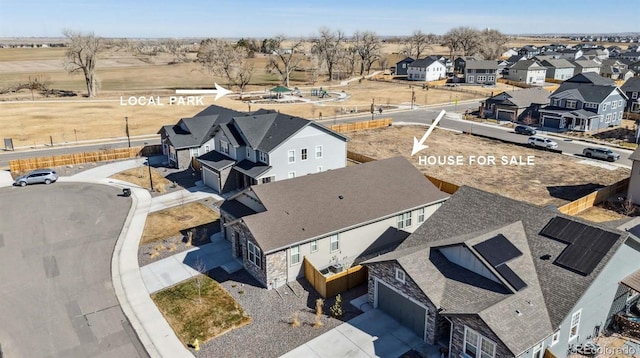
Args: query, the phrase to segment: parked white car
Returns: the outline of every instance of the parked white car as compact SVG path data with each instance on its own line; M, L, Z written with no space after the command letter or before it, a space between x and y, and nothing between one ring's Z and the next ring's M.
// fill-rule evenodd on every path
M544 137L540 137L532 136L533 137L529 137L528 142L529 145L535 147L539 147L549 149L556 149L558 148L558 144L554 141L548 138Z

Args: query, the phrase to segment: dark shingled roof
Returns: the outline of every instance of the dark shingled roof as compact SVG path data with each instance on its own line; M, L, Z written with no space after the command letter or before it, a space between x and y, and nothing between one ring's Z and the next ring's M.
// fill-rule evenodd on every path
M234 168L239 171L253 178L257 177L271 168L271 166L260 162L256 163L245 159L238 163Z
M251 215L257 212L236 200L225 200L221 206L220 210L232 216L237 219L246 216Z
M523 70L528 69L537 70L541 70L546 68L535 60L520 60L522 61L518 61L511 66L510 69Z
M519 108L526 108L534 104L539 104L543 105L549 103L549 92L541 87L532 87L524 89L512 91L507 91L490 98L493 99L502 95L506 96L507 99L505 101L509 102L515 106Z
M439 62L436 56L430 56L425 58L415 60L409 64L409 67L413 67L426 68L436 62Z
M570 78L563 83L586 83L595 85L608 86L616 86L616 83L612 79L603 77L597 73L593 72L589 72L585 73L581 73L577 74Z
M472 61L467 61L465 65L465 69L492 69L497 70L497 66L498 66L496 61L484 60L470 60Z
M543 61L542 60L542 65L547 66L545 67L550 67L558 69L559 68L575 68L575 65L571 64L568 60L564 59L547 59Z
M613 80L605 78L594 72L590 72L586 73L580 73L563 82L556 91L554 91L551 97L556 98L566 97L578 99L584 102L600 103L610 95L613 91L620 91L616 86Z
M224 169L235 164L235 160L225 155L215 151L211 151L198 157L197 160L203 164L219 171Z
M411 209L445 200L449 195L440 191L418 170L403 157L396 157L358 165L250 187L267 211L244 217L243 221L265 253L271 252L315 238L326 236L341 230L392 216Z
M627 92L640 92L640 77L631 77L621 86L621 90L626 93Z

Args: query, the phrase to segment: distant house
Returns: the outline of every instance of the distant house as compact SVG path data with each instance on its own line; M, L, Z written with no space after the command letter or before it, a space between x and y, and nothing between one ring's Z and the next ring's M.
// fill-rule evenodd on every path
M546 67L546 78L550 78L556 80L561 80L563 81L573 76L575 66L565 59L551 59L549 60L545 60L541 62L542 66Z
M446 77L446 66L434 56L430 56L425 58L416 60L408 64L408 71L407 69L408 80L419 81L424 81L426 82L438 80Z
M528 59L530 59L535 56L541 53L541 49L534 45L525 45L518 50L518 55L524 56Z
M634 51L628 51L620 54L619 58L634 61L640 61L640 52Z
M439 190L412 164L401 156L300 177L290 180L251 187L229 198L221 207L221 220L224 236L231 241L234 256L242 261L244 268L263 285L268 288L277 288L304 275L303 258L319 270L342 268L348 268L372 254L387 251L396 246L435 212L449 196Z
M369 273L368 296L370 304L388 314L430 344L447 344L449 357L540 358L544 356L565 357L572 347L586 343L609 327L615 314L624 311L627 304L635 304L637 285L640 240L621 229L615 229L469 187L463 186L397 248L390 252L364 261Z
M402 60L396 63L395 68L395 75L402 76L406 76L408 71L408 65L412 63L414 59L410 57L407 57Z
M512 48L507 50L501 54L501 58L503 58L505 59L518 54L518 51L515 49Z
M598 74L599 74L600 70L600 64L592 60L588 60L584 59L586 60L577 60L569 61L575 66L574 71L574 75L587 73L592 72Z
M520 90L503 92L489 98L482 102L482 110L487 118L493 118L508 121L522 121L528 124L533 124L538 123L539 115L539 109L549 103L549 92L539 86Z
M636 74L640 74L640 60L638 61L632 62L628 64L628 69L633 70Z
M519 61L525 60L528 59L524 56L519 55L515 55L506 59L505 61L511 65L514 64Z
M587 58L588 59L593 59L604 60L608 58L609 58L609 51L606 49L593 48L595 49L587 49L583 50L583 56Z
M513 81L522 82L533 85L538 84L545 84L546 68L538 62L534 60L523 60L515 63L507 69L509 73L505 73L505 78Z
M559 88L550 95L550 105L540 109L542 127L546 127L587 132L621 124L623 110L626 104L626 96L615 84L611 79L604 78L595 73L590 72L576 75L562 83Z
M621 87L621 91L624 92L628 99L625 109L626 112L636 113L640 113L640 77L633 77L628 79ZM640 200L640 196L638 196L639 201Z
M467 61L464 68L464 72L465 82L469 84L473 84L494 85L496 81L498 66L496 61L484 60L476 60L472 61Z
M560 49L556 50L560 57L561 58L569 60L575 60L583 56L583 51L580 49L574 49L566 48L564 49Z

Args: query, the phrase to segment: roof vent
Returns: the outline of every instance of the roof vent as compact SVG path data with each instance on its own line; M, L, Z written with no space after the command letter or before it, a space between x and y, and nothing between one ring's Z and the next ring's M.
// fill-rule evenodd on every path
M521 316L522 314L523 313L519 310L517 310L515 311L518 316Z
M341 200L345 198L341 195L340 195L337 197Z
M550 259L551 257L551 255L550 254L547 254L543 255L539 258L546 261Z

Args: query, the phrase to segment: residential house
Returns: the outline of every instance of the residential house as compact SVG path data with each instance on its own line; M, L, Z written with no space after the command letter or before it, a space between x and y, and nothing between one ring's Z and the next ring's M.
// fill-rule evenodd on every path
M583 56L587 58L588 59L597 60L601 61L606 59L609 58L609 51L606 49L595 48L591 49L584 49L583 52Z
M158 133L161 135L161 140L163 155L167 156L169 166L184 169L188 168L192 163L193 158L213 150L214 146L213 133L213 128L219 123L223 123L228 121L234 116L241 116L245 115L244 113L218 106L210 106L205 109L194 116L190 118L182 118L176 124L163 126Z
M408 69L408 65L412 63L414 59L410 57L407 57L402 60L396 63L395 68L395 75L402 76L406 76L407 74Z
M633 77L626 80L624 84L620 87L621 91L625 93L625 94L628 99L625 109L626 112L635 113L640 113L640 77ZM637 198L640 199L640 194Z
M473 61L467 61L464 68L464 74L465 82L469 84L495 85L496 81L497 73L498 69L498 65L496 61L488 60L475 60Z
M510 80L533 85L540 84L545 84L546 68L538 62L534 60L524 60L517 62L508 68L508 73L505 73L504 77Z
M216 123L210 132L213 140L211 151L197 158L202 168L202 179L204 184L221 193L228 192L254 185L267 183L323 171L346 167L346 137L327 128L317 122L268 110L260 110L253 113L232 117L224 123Z
M628 69L633 70L636 74L640 74L640 60L634 62L632 62L628 64Z
M524 56L519 55L515 55L506 59L505 61L511 65L514 64L519 61L525 60L528 59Z
M368 255L395 247L439 208L449 195L440 191L412 164L401 156L300 177L290 180L251 187L229 198L221 207L221 222L225 237L231 241L234 256L241 260L245 269L267 288L276 288L304 275L303 259L308 260L317 270L348 268Z
M630 60L635 62L636 61L640 61L640 52L636 51L628 51L620 54L619 58L624 59Z
M638 238L625 232L563 214L553 210L525 203L469 187L463 186L395 250L365 261L369 273L368 296L370 304L388 314L431 344L445 341L448 345L448 357L497 357L540 358L547 356L565 357L572 348L587 342L608 327L614 314L625 310L625 305L633 292L628 286L629 276L638 274L640 255L640 242Z
M539 109L549 103L549 92L541 87L532 87L526 89L503 92L489 98L482 102L481 112L486 117L509 121L521 121L530 124L538 123L539 115Z
M542 66L546 67L546 78L563 81L574 76L574 70L575 66L565 59L549 59L541 62Z
M408 80L421 81L426 81L426 82L438 80L446 77L446 66L434 56L430 56L425 58L416 60L408 64L408 71L407 69Z
M518 51L512 47L501 54L501 58L505 59L510 57L513 56L518 55Z
M566 48L564 49L560 49L556 50L560 57L561 58L569 60L575 60L583 56L583 51L580 49L570 48Z
M518 55L524 56L528 59L530 59L535 56L541 53L541 49L534 45L525 45L518 50Z
M623 111L626 104L626 95L615 84L612 80L600 76L596 73L589 72L576 75L562 83L557 90L550 95L550 105L540 109L542 127L583 131L594 131L611 126L619 125L622 119Z
M482 60L482 58L478 56L461 56L456 58L453 62L454 70L454 72L459 73L464 73L465 71L465 67L467 62L472 61L477 61Z
M593 72L597 74L600 72L600 64L592 60L588 60L584 59L585 60L577 60L569 61L575 66L574 71L574 75L581 74L579 73L584 73Z
M607 47L607 49L609 52L609 57L612 58L618 58L619 56L622 52L623 51L621 47L616 45L612 45L612 46Z

